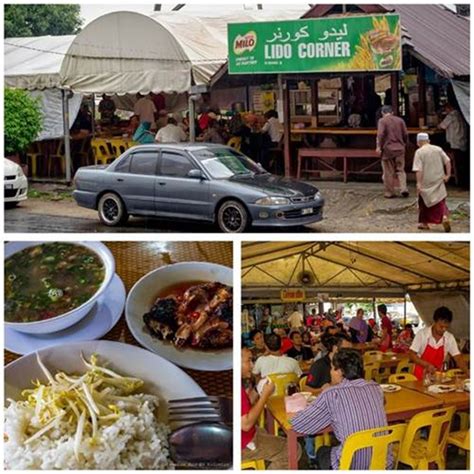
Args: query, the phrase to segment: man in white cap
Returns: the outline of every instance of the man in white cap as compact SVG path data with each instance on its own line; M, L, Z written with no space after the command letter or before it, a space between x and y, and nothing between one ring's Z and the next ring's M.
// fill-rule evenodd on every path
M419 133L417 136L417 144L419 148L414 155L413 171L416 172L417 188L419 207L419 229L429 230L429 224L442 224L445 231L449 233L451 229L448 216L449 212L446 203L447 192L445 185L451 174L451 163L449 157L440 147L430 144L428 133Z

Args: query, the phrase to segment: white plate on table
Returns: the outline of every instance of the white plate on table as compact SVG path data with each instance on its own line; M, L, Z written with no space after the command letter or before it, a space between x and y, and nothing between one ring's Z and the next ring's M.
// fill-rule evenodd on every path
M456 388L454 385L435 384L430 386L429 386L427 390L432 393L439 394L454 392Z
M74 342L50 347L37 351L44 365L52 372L63 371L67 373L85 373L85 367L81 359L81 352L88 361L92 354L97 354L100 363L124 376L132 376L142 379L145 383L142 391L159 396L161 400L166 401L174 399L205 396L204 391L185 373L178 367L159 356L136 346L110 341L101 340L97 341ZM43 382L47 382L44 374L37 362L36 353L30 353L7 365L4 370L5 390L5 398L19 399L22 389L31 388L31 381L38 379ZM166 419L167 413L167 404L163 403L160 407L160 419Z
M52 346L60 344L68 344L72 342L83 341L88 341L98 339L106 334L113 328L120 318L123 312L126 296L125 286L119 276L115 274L109 286L103 295L99 297L89 313L77 323L63 330L48 334L40 335L36 335L19 332L5 326L5 348L11 352L22 355Z
M127 325L136 340L143 346L170 361L184 368L208 371L220 371L232 369L233 365L232 348L217 350L200 350L189 348L179 349L169 342L162 341L151 335L143 320L143 315L149 312L160 291L176 283L188 281L216 281L233 287L233 269L221 265L204 262L183 262L157 268L140 279L133 287L128 295L125 309Z
M394 384L381 384L380 386L382 389L384 393L394 393L400 391L402 387L400 385Z

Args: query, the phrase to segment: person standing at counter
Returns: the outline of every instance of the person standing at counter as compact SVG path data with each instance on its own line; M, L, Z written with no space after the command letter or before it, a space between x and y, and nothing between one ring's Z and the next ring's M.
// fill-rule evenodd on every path
M384 198L395 198L395 180L398 179L401 196L405 198L409 196L406 180L405 165L405 152L408 141L408 133L406 125L402 118L394 115L391 106L386 105L381 108L382 117L378 122L376 151L381 155L382 161L384 192Z
M445 184L449 180L451 173L451 162L448 156L440 147L430 144L428 133L418 133L417 140L418 149L414 155L413 170L416 174L419 211L419 223L418 228L422 230L429 230L429 224L442 224L445 231L450 232L451 228L448 215L449 213L446 203L447 192Z
M98 110L101 116L101 124L112 124L113 122L116 109L116 106L112 98L105 94L103 94L100 102L98 106Z
M154 104L149 95L144 96L138 92L137 97L138 99L134 106L134 114L139 116L140 121L140 125L145 123L149 123L151 129L151 124L155 123L155 117L156 109Z
M444 306L436 308L433 317L433 324L417 332L409 351L410 360L415 363L414 374L418 380L423 380L424 371L431 373L442 370L443 364L448 354L455 360L457 367L461 369L467 374L468 370L465 362L459 350L455 339L452 333L448 332L453 319L453 315L450 309Z

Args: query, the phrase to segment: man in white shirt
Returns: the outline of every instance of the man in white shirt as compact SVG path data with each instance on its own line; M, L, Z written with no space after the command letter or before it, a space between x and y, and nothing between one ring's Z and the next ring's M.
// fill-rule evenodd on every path
M439 125L440 128L446 131L446 140L453 150L467 151L467 129L466 124L459 110L454 109L452 105L448 103L445 107L447 114L443 121Z
M139 116L140 124L144 123L148 123L153 124L155 120L156 107L155 106L149 95L143 97L141 94L137 94L138 100L134 106L134 114Z
M182 128L177 125L177 121L172 117L169 117L167 125L159 129L156 135L155 140L160 143L176 143L186 141L186 135Z
M449 102L445 107L447 114L443 121L439 124L439 128L446 130L446 138L451 150L448 152L450 156L455 162L455 170L456 184L466 185L469 186L469 158L466 153L468 146L468 131L466 123L460 111L455 109Z
M296 329L303 328L304 326L304 319L302 313L301 313L297 310L295 310L288 318L288 324L291 330Z
M268 133L270 140L274 146L277 146L281 139L282 135L281 129L281 125L278 119L278 113L274 110L269 110L264 115L267 121L261 129L262 133Z
M424 132L417 135L417 144L419 148L415 153L412 170L416 173L419 214L419 224L418 228L424 230L429 230L431 224L442 224L446 232L450 232L451 228L448 216L449 212L446 202L447 192L445 184L449 179L451 171L451 162L449 158L446 154L440 147L430 144L428 134Z
M457 366L468 374L466 363L461 355L454 337L448 330L452 321L453 315L449 308L443 306L436 309L433 316L433 323L430 327L424 328L417 333L410 348L409 354L411 361L415 363L415 367L414 374L419 380L423 380L423 375L425 370L431 373L442 370L443 364L448 354L455 360Z
M252 371L254 375L258 375L260 378L264 378L272 374L295 373L299 377L303 374L298 363L295 359L280 354L281 344L281 337L275 334L265 335L265 343L269 351L269 355L259 357L256 361Z

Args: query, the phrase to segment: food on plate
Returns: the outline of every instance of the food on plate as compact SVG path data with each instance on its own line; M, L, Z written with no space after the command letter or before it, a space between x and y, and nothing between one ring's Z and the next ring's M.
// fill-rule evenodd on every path
M139 392L144 382L137 378L122 376L98 363L97 356L93 355L89 361L82 359L87 369L84 374L76 375L59 372L53 376L37 355L38 363L47 378L47 383L33 382L34 388L23 390L21 400L8 400L9 405L5 410L5 429L4 456L6 469L167 469L174 467L169 459L168 441L169 427L156 419L155 412L160 402L157 396Z
M387 393L391 393L399 391L402 388L398 385L394 384L381 384L381 387L383 391Z
M14 254L5 260L5 321L10 322L30 323L49 319L68 312L80 306L91 298L99 289L105 278L105 267L101 257L85 246L69 243L53 242L30 247Z
M200 349L223 348L232 346L233 326L233 305L232 288L219 282L186 282L166 288L159 295L150 311L143 316L144 323L151 333L159 339L172 342L178 348L189 346Z

